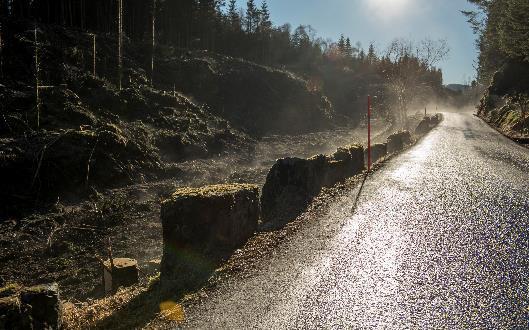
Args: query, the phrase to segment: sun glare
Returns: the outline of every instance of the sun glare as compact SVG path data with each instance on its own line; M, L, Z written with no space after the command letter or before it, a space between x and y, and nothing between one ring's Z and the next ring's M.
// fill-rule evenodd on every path
M364 0L368 8L379 18L383 18L388 19L400 17L405 15L410 8L413 0Z

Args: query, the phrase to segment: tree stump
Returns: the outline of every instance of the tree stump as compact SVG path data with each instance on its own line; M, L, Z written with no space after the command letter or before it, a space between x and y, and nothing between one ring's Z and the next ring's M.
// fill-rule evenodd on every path
M109 259L103 262L103 284L105 289L105 293L107 294L116 292L119 287L129 287L139 282L139 270L137 261L135 259L125 258L113 258L111 263Z
M9 296L0 298L0 329L12 329L21 328L22 324L21 323L22 317L19 299L15 296Z
M22 313L30 317L30 321L33 329L59 329L61 326L61 305L59 295L59 290L58 286L55 282L54 284L36 286L24 289L20 294L20 299L22 307Z

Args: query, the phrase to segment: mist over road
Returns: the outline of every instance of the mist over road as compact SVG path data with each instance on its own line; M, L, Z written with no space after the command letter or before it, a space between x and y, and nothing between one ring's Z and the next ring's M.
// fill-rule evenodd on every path
M527 328L529 320L529 150L506 139L470 114L446 113L444 122L414 147L389 161L384 167L367 179L355 211L351 211L359 188L334 201L326 215L313 221L296 234L269 259L261 262L254 273L227 280L199 305L186 309L189 328L371 328L378 327L401 328Z

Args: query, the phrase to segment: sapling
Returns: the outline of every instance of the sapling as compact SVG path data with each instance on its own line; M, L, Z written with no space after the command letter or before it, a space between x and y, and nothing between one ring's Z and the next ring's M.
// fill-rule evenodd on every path
M122 0L118 0L118 60L119 90L122 90L122 57L123 37L123 4Z
M93 72L93 76L96 77L96 36L95 34L91 34L92 38L92 42L93 50L92 48L93 58L93 66L92 70Z
M2 24L0 21L0 76L3 80L4 77L3 70L3 43L2 28Z
M35 22L34 35L34 43L35 51L34 49L35 67L35 81L36 99L37 121L37 128L40 127L40 101L39 88L40 90L39 81L39 68L40 70L39 61L39 51L38 42L37 29L37 25Z
M154 64L155 50L156 45L155 42L155 37L156 11L156 0L153 0L153 4L152 21L152 45L151 64L151 86L153 86Z

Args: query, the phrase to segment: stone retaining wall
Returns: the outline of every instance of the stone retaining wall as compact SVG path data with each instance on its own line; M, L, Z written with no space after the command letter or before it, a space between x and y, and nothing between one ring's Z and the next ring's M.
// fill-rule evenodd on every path
M415 134L419 135L423 135L427 133L438 125L442 119L442 115L440 114L434 114L436 115L429 116L425 116L421 122L420 122L415 130Z
M325 187L331 187L349 177L362 173L365 168L365 152L363 146L354 145L340 148L333 155L318 155L308 159L294 158L278 159L269 172L260 197L260 206L258 186L249 185L221 185L198 188L185 188L177 190L170 198L162 203L161 218L163 226L163 238L164 244L161 268L161 283L165 286L190 288L208 278L221 261L246 242L256 232L260 215L264 229L279 227L294 219L305 210L312 200ZM372 159L373 163L402 150L413 142L410 132L404 131L390 135L385 143L372 146ZM428 126L441 120L439 116L428 117Z
M161 218L163 229L163 254L161 268L161 278L162 284L172 286L189 286L192 282L208 276L221 260L228 256L236 249L242 246L256 231L260 214L259 203L259 188L254 185L232 184L234 185L218 185L199 188L185 188L177 190L170 198L162 203Z
M387 153L389 154L393 154L402 150L408 145L412 144L412 139L411 135L409 131L400 131L402 132L398 132L391 135L387 138Z
M302 212L314 197L319 194L323 187L330 187L350 177L362 172L364 168L364 152L362 146L354 145L340 148L331 156L319 155L309 159L287 158L278 160L269 173L263 188L261 197L262 217L263 223L275 225L279 225L293 219Z

